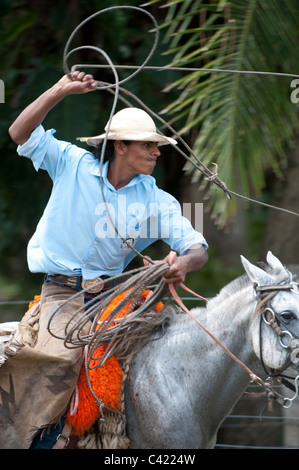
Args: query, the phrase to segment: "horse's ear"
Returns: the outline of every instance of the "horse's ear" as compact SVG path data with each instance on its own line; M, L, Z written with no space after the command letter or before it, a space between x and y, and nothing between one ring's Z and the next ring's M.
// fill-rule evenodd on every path
M241 260L244 268L251 281L256 284L261 286L262 285L269 285L273 284L274 280L271 275L270 276L267 272L260 268L252 264L245 258L241 255Z
M273 255L271 251L268 251L266 258L267 262L272 269L277 272L286 270L285 269L285 268L278 258Z

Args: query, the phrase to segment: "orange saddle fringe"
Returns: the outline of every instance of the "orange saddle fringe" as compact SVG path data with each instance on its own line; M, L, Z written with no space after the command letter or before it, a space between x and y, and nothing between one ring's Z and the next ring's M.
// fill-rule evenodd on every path
M118 361L115 356L111 356L102 366L93 368L101 359L91 360L89 364L91 368L88 370L89 380L93 391L100 400L108 407L119 411L121 407L122 377L122 371ZM68 423L72 428L72 435L82 436L87 431L88 431L100 415L100 409L89 387L86 375L85 364L83 364L78 379L76 392L78 399L78 405L74 411L69 408L66 419ZM128 291L126 291L114 298L104 311L100 319L101 322L108 316L122 299L127 295ZM127 312L134 300L133 298L118 314L117 318L122 318ZM92 354L98 358L102 357L107 346L106 345L99 348ZM155 311L159 311L164 307L160 301L155 307ZM150 290L145 290L140 294L145 300L148 295Z

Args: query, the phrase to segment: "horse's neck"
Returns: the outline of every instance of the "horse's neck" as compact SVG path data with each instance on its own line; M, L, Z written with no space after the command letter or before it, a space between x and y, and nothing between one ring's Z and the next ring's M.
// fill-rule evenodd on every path
M215 431L219 424L218 419L224 418L240 397L250 382L250 376L241 365L232 359L226 351L215 341L209 337L208 333L199 330L193 325L194 333L197 337L196 341L202 345L199 360L204 372L198 372L206 378L199 385L198 395L202 401L213 403L213 407L209 408L209 418L211 432ZM255 304L250 286L239 291L226 296L222 294L211 300L207 308L195 309L192 312L197 319L209 331L232 353L242 362L253 371L258 371L258 362L253 350L250 325ZM190 319L190 329L193 323ZM206 412L202 409L201 414Z
M252 331L251 324L253 320L253 313L256 303L253 295L251 285L243 285L240 289L229 291L221 291L219 295L209 301L206 308L192 309L194 316L218 341L212 340L208 333L197 330L198 336L196 340L205 345L208 351L212 351L211 357L215 357L213 364L214 374L220 377L231 375L232 366L236 366L237 380L243 375L242 370L221 347L220 343L232 353L249 368L257 371L258 367L258 361L254 352L252 342ZM196 329L194 320L190 320L189 328L194 330L194 335ZM244 384L250 377L245 373ZM237 374L240 370L241 374Z
M198 313L198 318L203 320L205 325L211 332L215 336L227 347L232 349L233 354L242 354L243 360L251 361L253 352L251 338L251 330L250 326L253 319L253 313L255 306L255 300L253 295L252 286L247 283L241 282L239 287L223 289L220 294L208 302L206 309L201 309Z
M195 355L200 362L205 362L206 351L216 358L213 362L214 372L221 375L225 367L231 367L232 358L223 351L218 342L222 344L241 360L249 364L248 367L254 366L257 362L253 349L251 337L251 324L253 317L253 313L255 306L255 300L253 295L251 286L242 282L240 288L232 289L230 286L227 291L224 288L219 295L209 301L206 308L193 308L190 316L183 315L176 319L170 330L168 337L170 341L180 340L180 336L184 336L184 341L182 341L180 347L185 348L187 343L189 349L188 356ZM212 339L208 332L210 332L219 342ZM222 352L221 361L219 361L219 352ZM200 351L198 347L200 344Z
M220 294L209 301L205 310L206 321L221 333L228 328L236 328L236 335L238 335L245 331L245 326L250 324L252 320L252 315L255 304L255 300L253 296L251 285L245 284L240 290L232 291L223 289Z

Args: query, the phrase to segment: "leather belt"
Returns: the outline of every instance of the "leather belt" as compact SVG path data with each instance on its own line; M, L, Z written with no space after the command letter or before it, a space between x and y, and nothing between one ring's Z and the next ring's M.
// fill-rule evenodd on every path
M130 276L122 276L116 279L112 278L109 281L110 277L108 276L104 276L98 277L92 280L83 280L81 276L69 276L57 274L48 274L44 277L46 282L52 282L58 285L69 287L80 290L83 289L87 292L91 294L96 294L102 291L105 291L125 281Z

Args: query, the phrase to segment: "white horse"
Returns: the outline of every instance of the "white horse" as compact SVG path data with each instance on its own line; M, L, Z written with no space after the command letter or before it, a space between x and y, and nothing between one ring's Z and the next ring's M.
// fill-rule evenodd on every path
M139 449L179 449L214 448L218 429L249 384L251 376L241 365L230 357L190 316L186 315L174 315L162 338L147 344L133 359L126 384L125 405L127 424L127 432L132 448ZM255 266L241 256L242 262L247 274L225 286L218 295L207 303L207 307L193 309L192 314L240 360L251 370L258 371L260 367L261 351L263 362L268 369L282 370L293 357L290 366L297 371L296 350L291 349L294 344L295 338L299 338L299 293L298 286L293 277L272 253L268 252L267 258L268 266L265 270ZM261 310L255 311L259 302L263 296L272 298ZM277 323L271 323L275 319Z
M257 375L262 362L267 370L283 371L287 367L295 372L299 370L297 357L299 332L299 288L292 275L272 253L268 252L266 269L258 268L241 256L246 274L224 287L217 296L208 302L206 307L192 309L192 315L175 313L171 316L162 336L157 333L152 336L155 341L148 342L132 359L125 385L125 399L126 433L132 449L205 449L214 447L219 427L243 393L252 379L260 379ZM92 430L79 444L80 448L104 447ZM283 405L290 406L291 400L276 395ZM276 396L271 386L265 389ZM218 342L208 334L206 330L216 337ZM294 380L296 387L299 376Z

